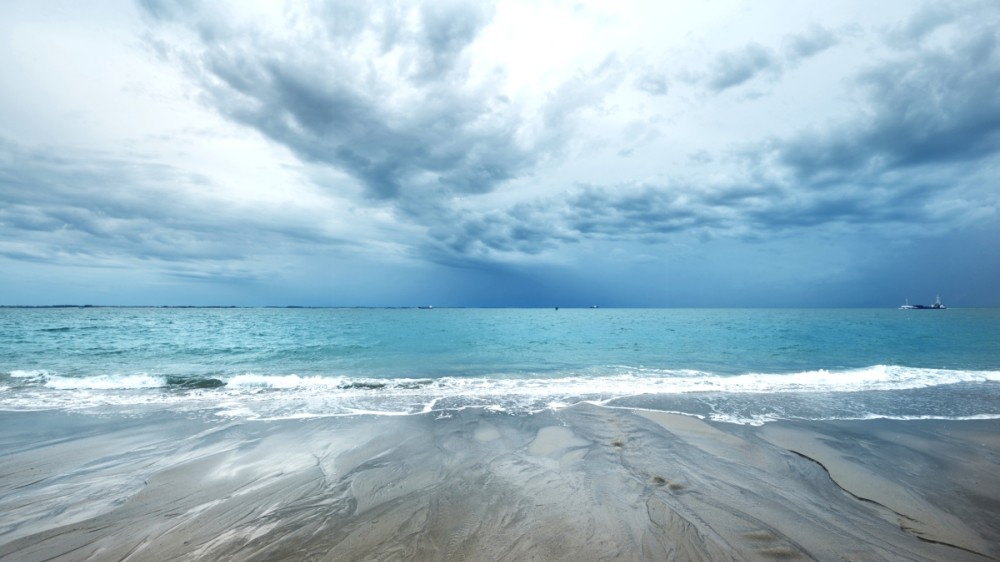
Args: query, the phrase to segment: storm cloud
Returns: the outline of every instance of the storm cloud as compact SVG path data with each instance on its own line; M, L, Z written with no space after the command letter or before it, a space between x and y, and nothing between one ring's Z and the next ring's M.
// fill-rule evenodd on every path
M460 305L537 303L566 291L584 301L622 286L620 303L665 305L663 285L695 304L711 304L712 285L744 274L745 286L724 288L736 302L778 282L803 286L799 305L821 291L805 287L818 283L863 294L867 283L883 292L858 302L897 299L886 277L903 284L921 276L886 270L923 243L943 251L955 244L953 268L972 270L983 257L965 246L991 244L1000 215L996 174L1000 152L1000 6L986 1L895 3L875 7L858 2L803 11L727 1L714 10L680 11L667 3L570 7L558 2L403 1L376 4L343 1L199 3L182 0L121 0L101 9L49 0L0 8L0 65L11 78L0 98L0 253L12 293L33 304L41 298L30 281L42 270L116 286L132 283L140 301L155 304L159 282L198 301L237 291L249 303L272 302L292 293L294 303L389 304L417 301ZM925 292L967 292L972 303L993 303L988 281L970 275L926 276Z
M995 29L984 26L973 34L963 34L946 44L929 47L916 46L881 63L868 66L851 77L856 90L864 95L858 112L824 128L806 128L785 137L764 138L724 156L744 170L753 170L709 185L691 185L674 180L658 184L581 185L569 196L521 205L516 212L464 219L463 226L452 238L449 246L458 253L479 243L497 254L514 251L541 252L559 243L573 243L590 238L660 243L681 237L742 237L756 240L767 233L819 227L836 230L863 227L920 235L995 215L1000 200L991 177L984 186L975 170L982 165L995 165L1000 147L1000 54ZM810 46L800 48L810 55L835 43L826 33L812 30Z
M581 102L569 99L567 108L556 105L568 94L559 92L538 116L526 115L503 95L501 76L472 77L467 49L490 19L493 8L487 4L460 2L400 3L353 6L302 4L304 12L290 17L289 26L302 25L293 41L235 28L231 19L161 1L144 3L150 15L166 23L178 23L196 31L197 42L187 43L173 54L193 71L219 113L258 131L305 159L345 170L362 182L371 197L387 199L430 196L441 190L451 193L483 193L525 172L552 150L551 139L563 133L548 128L535 135L525 135L526 120L537 116L553 127L561 127L563 115Z
M209 278L215 275L252 278L259 273L247 265L247 260L278 251L302 252L316 245L328 247L353 247L357 243L325 233L308 209L265 209L248 207L219 196L208 178L153 162L122 160L101 152L83 151L72 154L58 154L49 147L25 147L7 139L0 139L0 173L4 187L4 204L0 208L0 253L11 258L42 263L54 261L113 268L129 268L140 262L171 275Z

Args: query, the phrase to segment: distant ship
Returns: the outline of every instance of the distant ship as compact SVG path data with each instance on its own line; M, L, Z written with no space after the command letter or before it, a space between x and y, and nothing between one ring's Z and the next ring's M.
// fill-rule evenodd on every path
M898 308L901 310L928 310L933 309L942 310L947 308L941 301L939 295L938 295L935 302L931 305L920 305L922 304L910 305L907 298L906 303Z

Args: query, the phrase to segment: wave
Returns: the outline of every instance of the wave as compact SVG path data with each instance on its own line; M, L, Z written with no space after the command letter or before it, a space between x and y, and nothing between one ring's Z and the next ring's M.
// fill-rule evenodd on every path
M37 369L0 373L0 409L52 409L159 408L205 411L228 417L264 419L340 415L406 415L480 408L509 413L529 413L587 402L612 407L636 407L675 411L725 422L758 425L779 419L866 419L872 417L916 418L941 415L948 419L973 419L977 416L995 417L1000 371L944 370L877 365L854 369L728 375L691 370L675 370L612 366L546 376L535 374L498 374L482 377L386 378L253 373L182 375L140 373L116 375L68 376Z
M902 390L971 382L1000 382L1000 371L978 371L916 368L897 366L876 365L862 368L839 370L815 370L787 373L752 373L724 375L692 370L669 370L618 366L579 373L542 376L531 374L498 374L483 377L399 378L380 378L286 374L185 375L125 374L82 376L63 376L43 370L9 372L9 377L56 390L122 390L163 388L196 389L224 388L230 390L296 390L378 392L424 391L429 389L473 393L535 394L557 392L561 394L619 394L720 392L733 393L817 392L852 392L876 390Z

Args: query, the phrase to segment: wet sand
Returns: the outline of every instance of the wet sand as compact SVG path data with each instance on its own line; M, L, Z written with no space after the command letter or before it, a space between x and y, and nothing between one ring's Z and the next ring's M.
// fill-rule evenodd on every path
M48 412L0 412L0 560L930 560L997 560L1000 548L1000 421L779 422L758 428L712 423L670 414L582 405L526 417L469 409L444 419L426 416L332 418L271 421L235 421L164 413L139 416L101 416Z

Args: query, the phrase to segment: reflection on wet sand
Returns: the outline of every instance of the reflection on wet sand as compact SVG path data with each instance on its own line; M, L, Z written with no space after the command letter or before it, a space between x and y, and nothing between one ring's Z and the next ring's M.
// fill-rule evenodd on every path
M1000 557L1000 533L994 527L1000 504L998 421L943 421L783 422L756 427L719 424L664 413L583 405L521 417L470 409L449 416L357 417L231 423L170 415L104 418L41 412L2 413L0 473L0 557L4 560L358 560L645 560L807 560L981 560Z

